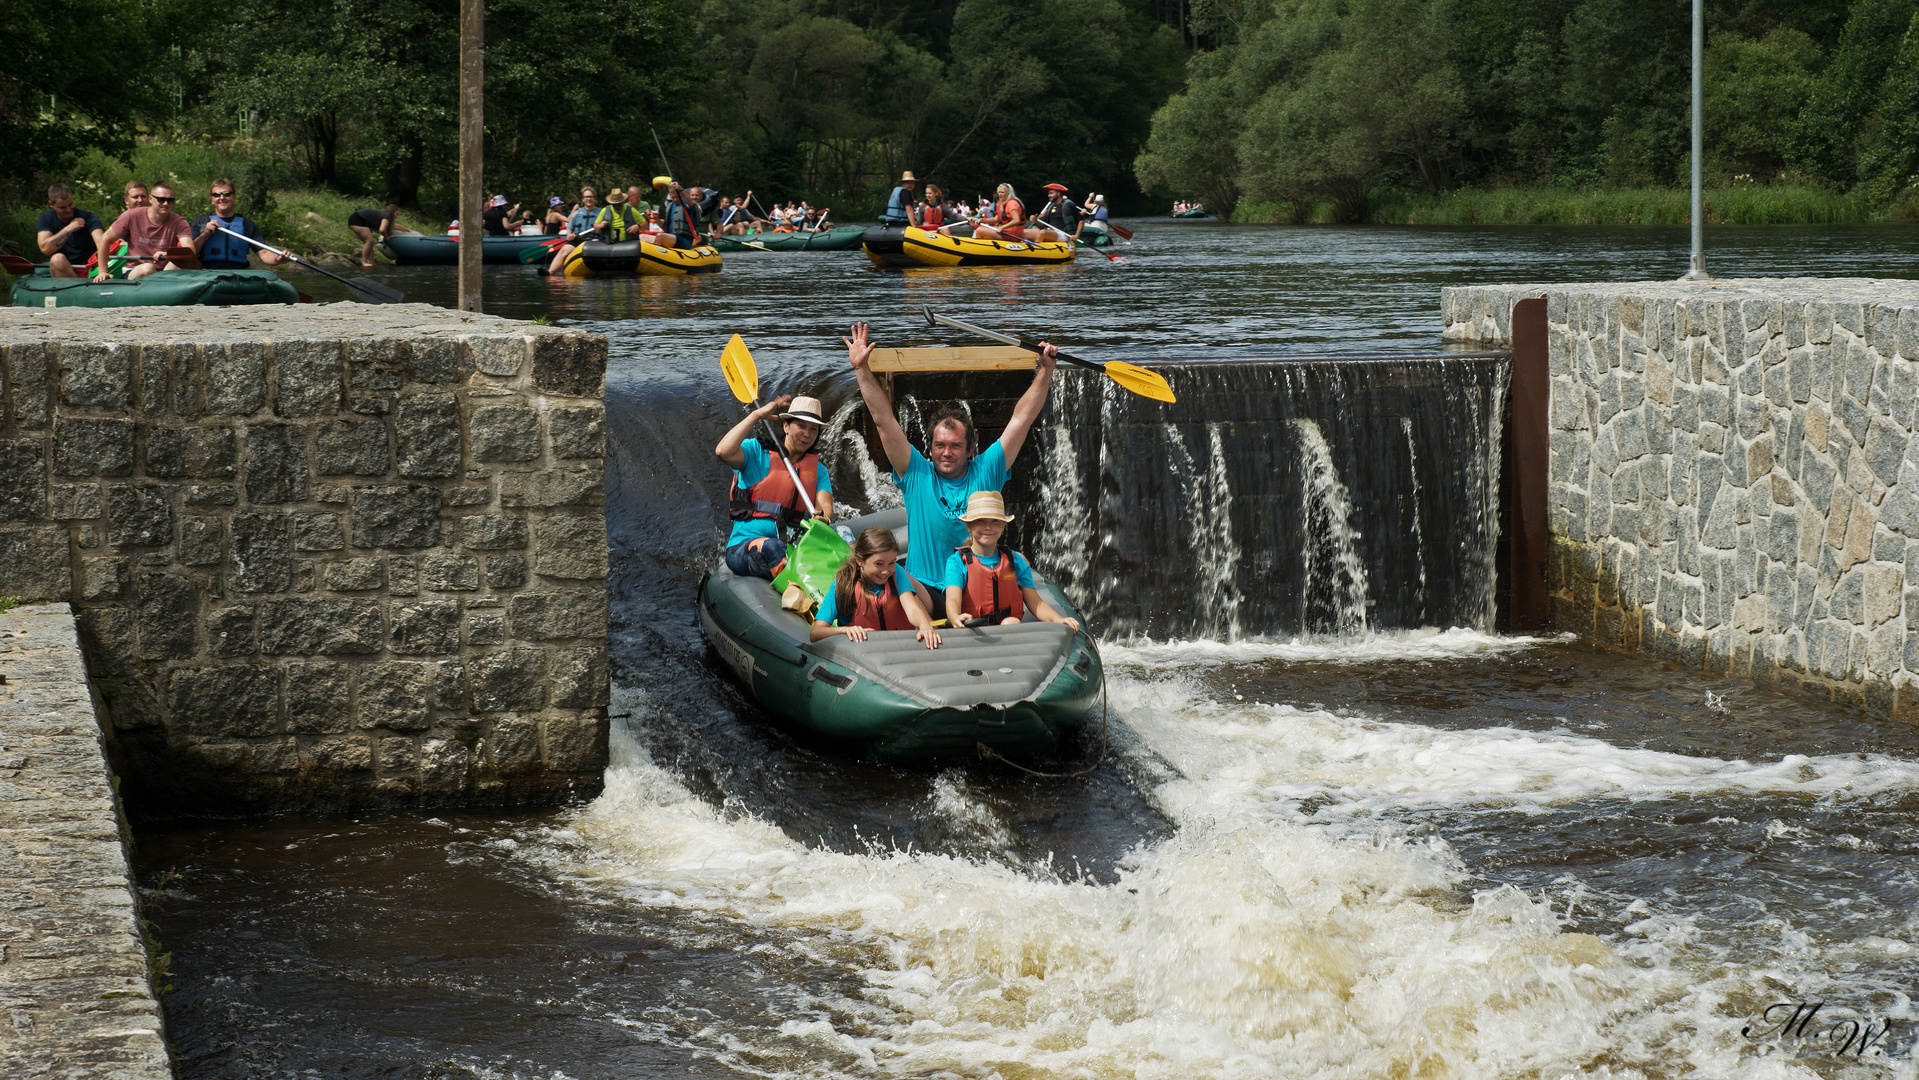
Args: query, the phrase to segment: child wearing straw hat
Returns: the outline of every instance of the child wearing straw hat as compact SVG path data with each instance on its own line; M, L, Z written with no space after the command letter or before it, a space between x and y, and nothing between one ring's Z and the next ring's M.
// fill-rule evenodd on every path
M957 548L947 560L945 574L947 616L967 626L1009 625L1021 622L1028 609L1041 621L1061 623L1076 631L1080 625L1074 618L1060 616L1038 593L1030 565L1015 551L999 548L999 541L1012 516L1006 513L1003 497L999 491L971 492L965 512L958 516L968 529L969 542Z

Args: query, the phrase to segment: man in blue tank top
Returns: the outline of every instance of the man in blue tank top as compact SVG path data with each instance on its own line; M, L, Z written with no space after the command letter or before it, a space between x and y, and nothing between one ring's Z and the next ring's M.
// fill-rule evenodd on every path
M946 558L971 539L966 524L960 520L974 491L1000 491L1047 399L1058 356L1058 348L1043 342L1032 384L1020 398L998 440L980 453L971 418L961 408L940 408L927 418L928 453L923 454L911 445L897 419L890 399L867 363L874 349L865 323L856 323L844 340L866 406L902 494L908 518L906 571L921 585L935 619L943 617Z
M911 209L915 201L914 188L917 180L911 171L906 171L890 194L888 204L882 218L883 223L890 226L903 226L911 223Z
M244 270L250 268L249 255L253 250L260 250L261 262L270 266L284 261L285 256L273 251L254 249L242 240L217 230L222 227L264 244L264 239L256 223L236 213L236 188L230 180L221 178L213 181L211 188L213 213L196 218L193 222L193 245L197 251L202 268L211 270L232 269Z

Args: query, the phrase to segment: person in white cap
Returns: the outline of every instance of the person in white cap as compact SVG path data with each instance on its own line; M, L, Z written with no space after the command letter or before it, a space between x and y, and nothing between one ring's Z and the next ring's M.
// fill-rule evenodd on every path
M966 525L970 539L948 556L945 565L945 610L950 624L970 626L987 626L1020 623L1028 610L1040 621L1061 623L1076 631L1080 628L1076 619L1061 616L1038 593L1030 564L1017 552L999 547L999 541L1012 516L1007 513L1001 491L973 491L959 520Z
M733 523L727 542L726 565L737 575L773 579L784 565L787 544L781 535L782 528L793 529L806 517L805 503L793 481L794 471L812 495L819 519L832 521L832 498L829 472L820 462L816 444L824 424L818 399L783 395L749 414L718 442L714 455L735 471L729 495L729 515ZM747 434L759 423L777 413L783 422L782 447L769 449Z

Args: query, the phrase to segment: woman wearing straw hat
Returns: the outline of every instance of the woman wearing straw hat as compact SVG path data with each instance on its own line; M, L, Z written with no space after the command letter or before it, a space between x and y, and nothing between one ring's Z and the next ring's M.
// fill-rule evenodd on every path
M787 545L780 535L782 526L796 526L807 516L800 488L794 485L794 472L812 495L820 519L832 521L832 501L829 471L821 465L816 444L824 424L818 399L785 395L752 412L725 435L715 448L716 456L735 471L729 497L732 528L727 541L726 564L734 574L773 579L784 564ZM756 438L746 437L754 425L777 413L783 422L782 446L770 451Z

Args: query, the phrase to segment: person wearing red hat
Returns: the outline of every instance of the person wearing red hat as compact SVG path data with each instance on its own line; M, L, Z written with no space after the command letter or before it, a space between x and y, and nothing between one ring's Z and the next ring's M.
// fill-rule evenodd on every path
M1078 238L1082 225L1080 208L1067 198L1065 185L1051 183L1043 186L1048 193L1048 202L1035 219L1036 225L1025 230L1026 239L1033 242L1066 242Z

